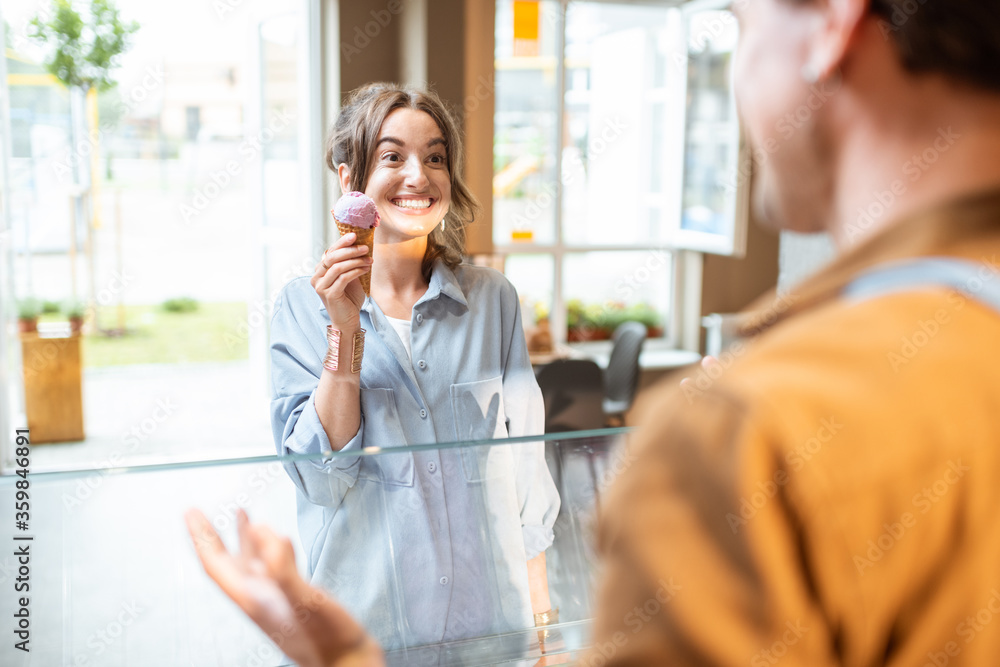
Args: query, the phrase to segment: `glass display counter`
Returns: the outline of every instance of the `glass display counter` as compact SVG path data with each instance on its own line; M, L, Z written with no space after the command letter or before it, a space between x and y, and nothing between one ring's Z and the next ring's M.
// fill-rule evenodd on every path
M201 509L232 551L237 550L236 511L242 506L253 520L293 539L299 571L347 607L385 646L389 665L535 665L544 657L529 608L525 608L527 537L520 538L518 493L510 492L524 453L544 451L544 460L559 496L545 556L549 597L560 615L544 644L545 664L572 664L588 645L596 568L593 531L603 489L628 461L624 449L629 429L611 429L531 438L369 449L362 452L268 457L30 474L30 520L26 531L15 528L16 476L0 478L0 505L6 512L0 536L0 611L10 629L22 596L29 598L30 654L13 648L18 638L8 629L0 649L0 665L143 666L172 665L269 667L291 663L204 573L184 525L183 512L192 506ZM306 467L330 477L330 487L347 488L339 498L312 487L308 500L295 474ZM428 514L423 506L442 495L462 510L447 513L452 525L424 527ZM341 576L338 561L321 557L332 543L339 559L365 558L367 581ZM300 503L319 502L323 526L303 525ZM14 550L24 544L30 553L26 576ZM345 486L333 470L355 470L353 483ZM434 496L434 473L444 481ZM31 590L17 593L15 586L26 581ZM325 539L299 539L318 531Z

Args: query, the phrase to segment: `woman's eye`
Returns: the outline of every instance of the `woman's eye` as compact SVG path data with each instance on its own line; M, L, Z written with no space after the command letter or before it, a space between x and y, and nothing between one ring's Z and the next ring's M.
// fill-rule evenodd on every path
M383 160L392 162L396 162L399 161L399 157L397 154L393 153L388 153L383 156Z
M437 154L430 157L430 161L435 164L445 164L445 156Z

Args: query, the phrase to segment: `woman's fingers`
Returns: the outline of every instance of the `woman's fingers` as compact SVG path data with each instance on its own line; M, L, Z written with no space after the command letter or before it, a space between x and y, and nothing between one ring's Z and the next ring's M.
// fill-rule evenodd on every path
M368 245L358 245L332 250L328 250L324 255L320 263L328 268L336 263L366 256L368 252Z
M343 248L333 246L325 252L321 259L317 264L314 270L312 281L314 283L332 266L338 262L348 260L367 255L368 247L364 245L350 246Z
M342 292L350 281L370 270L372 263L366 255L355 259L339 262L330 267L323 276L313 284L317 292L323 292L333 288L337 292ZM351 277L343 280L346 275L351 275Z

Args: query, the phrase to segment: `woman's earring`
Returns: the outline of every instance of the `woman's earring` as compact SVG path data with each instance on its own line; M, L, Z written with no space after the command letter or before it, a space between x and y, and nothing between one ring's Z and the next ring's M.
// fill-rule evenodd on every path
M442 220L440 224L441 226L441 231L444 231L445 229L445 218L442 218Z

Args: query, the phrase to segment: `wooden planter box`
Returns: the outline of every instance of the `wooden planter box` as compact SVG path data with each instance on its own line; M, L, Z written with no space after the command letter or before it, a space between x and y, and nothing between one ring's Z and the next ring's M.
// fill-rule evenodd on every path
M84 440L82 393L82 375L80 345L81 338L78 334L67 337L42 337L35 333L25 333L20 336L22 351L22 363L25 394L25 408L32 444L74 441Z

